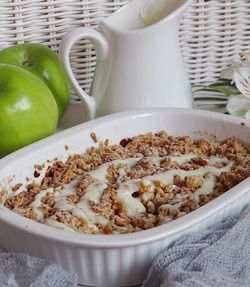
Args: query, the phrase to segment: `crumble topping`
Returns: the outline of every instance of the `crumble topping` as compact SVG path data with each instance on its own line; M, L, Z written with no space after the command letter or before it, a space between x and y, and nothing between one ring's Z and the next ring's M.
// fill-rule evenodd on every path
M207 139L196 141L187 136L177 137L169 135L164 131L155 134L151 133L121 140L120 144L110 145L107 139L98 147L90 147L85 153L71 155L65 163L59 160L47 168L44 178L40 184L34 183L25 186L18 184L8 191L0 190L0 200L6 207L19 214L28 218L54 227L81 233L102 234L130 233L154 227L178 218L193 211L217 197L250 176L250 147L233 137L227 139L220 143Z

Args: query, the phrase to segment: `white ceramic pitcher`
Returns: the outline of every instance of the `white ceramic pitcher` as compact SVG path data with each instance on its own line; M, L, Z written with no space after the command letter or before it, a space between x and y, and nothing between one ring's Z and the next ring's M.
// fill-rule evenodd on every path
M100 32L87 28L76 28L70 31L63 39L60 46L59 54L72 86L84 104L87 119L92 119L99 116L120 111L146 107L192 107L191 87L185 70L180 51L178 34L180 18L191 0L133 0L125 6L100 23ZM80 87L71 69L69 58L70 50L74 43L81 38L89 39L95 46L97 61L94 77L89 95Z

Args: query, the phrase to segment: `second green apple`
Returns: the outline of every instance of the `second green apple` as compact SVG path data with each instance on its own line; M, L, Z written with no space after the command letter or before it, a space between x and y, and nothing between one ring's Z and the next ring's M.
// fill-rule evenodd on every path
M0 63L10 64L18 66L23 68L34 74L44 81L50 90L54 97L56 101L58 108L58 120L62 117L66 109L69 102L69 87L67 78L61 66L58 58L56 54L50 49L44 45L35 43L27 43L23 44L20 44L4 49L0 51Z

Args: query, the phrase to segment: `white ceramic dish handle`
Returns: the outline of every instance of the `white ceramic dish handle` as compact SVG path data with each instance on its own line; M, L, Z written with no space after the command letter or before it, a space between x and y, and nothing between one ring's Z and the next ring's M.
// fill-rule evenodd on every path
M87 94L80 86L76 79L71 67L69 55L70 55L70 51L75 42L81 39L87 39L91 41L95 47L97 62L95 74L95 80L98 84L102 82L103 73L98 73L98 64L104 61L108 53L108 44L106 40L102 34L92 29L79 27L72 30L63 37L62 41L59 48L59 56L65 71L73 88L79 97L83 104L85 109L86 115L87 120L90 120L94 118L96 113L96 101L95 97ZM101 89L101 85L97 88Z

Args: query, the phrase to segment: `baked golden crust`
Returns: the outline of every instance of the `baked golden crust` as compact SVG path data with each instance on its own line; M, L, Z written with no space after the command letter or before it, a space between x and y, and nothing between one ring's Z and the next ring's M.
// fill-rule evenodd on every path
M48 167L40 185L32 184L27 187L19 185L15 186L7 197L2 195L2 203L8 208L21 215L34 220L57 227L69 229L76 232L109 234L134 232L154 227L182 216L200 207L228 190L250 176L250 147L233 137L227 139L220 143L206 139L195 141L188 136L174 137L162 131L158 133L150 133L127 139L122 139L120 144L110 145L107 140L98 147L90 147L85 153L71 155L65 163L58 161ZM128 188L136 187L126 198L122 195L126 193L126 184ZM101 169L105 169L103 182L98 178ZM132 211L126 200L135 205ZM96 193L93 197L90 192ZM100 189L99 194L95 191Z

